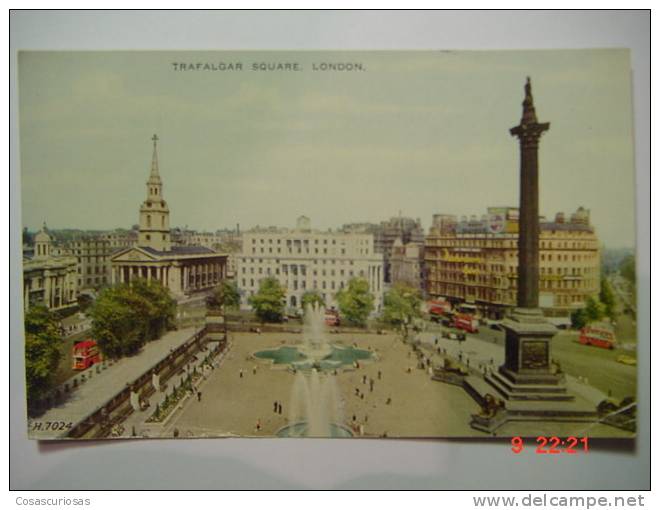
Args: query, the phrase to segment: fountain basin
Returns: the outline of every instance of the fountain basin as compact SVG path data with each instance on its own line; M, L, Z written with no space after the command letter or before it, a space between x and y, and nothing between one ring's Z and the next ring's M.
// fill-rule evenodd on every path
M313 437L308 435L309 427L308 421L301 421L290 425L288 425L279 430L276 434L279 437ZM344 438L353 437L353 434L350 429L344 426L333 423L329 423L328 426L329 434L321 437Z
M330 345L324 351L322 356L317 356L305 349L291 346L282 346L276 349L257 351L254 356L261 359L271 359L275 365L284 364L289 364L293 368L300 370L307 370L313 368L319 370L333 370L341 367L344 365L351 365L356 361L372 359L372 354L370 351L358 349L353 347L347 347L335 345Z

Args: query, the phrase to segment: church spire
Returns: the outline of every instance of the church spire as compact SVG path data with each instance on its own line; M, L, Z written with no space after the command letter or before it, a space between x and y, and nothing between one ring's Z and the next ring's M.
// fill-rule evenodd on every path
M160 178L158 164L157 146L157 142L159 139L155 133L152 138L153 144L153 153L152 157L151 170L149 180L149 184L160 184L161 180Z
M169 209L162 193L163 184L159 174L157 150L157 145L158 137L155 133L152 138L153 144L153 151L150 174L147 183L147 197L140 209L140 221L139 246L150 247L159 251L169 251L171 246L170 232L169 227Z

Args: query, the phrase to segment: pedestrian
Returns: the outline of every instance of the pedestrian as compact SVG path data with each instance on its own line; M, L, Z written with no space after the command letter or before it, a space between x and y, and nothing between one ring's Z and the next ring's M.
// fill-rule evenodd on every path
M378 370L378 374L377 375L379 380L381 380L382 375L381 370Z
M239 378L243 378L243 369L240 369L239 372Z
M359 396L359 388L356 387L355 390L355 395L358 396Z
M257 366L253 366L253 375L256 375L257 370Z
M202 394L200 390L199 392L198 390L197 395L198 402L201 402Z
M352 417L352 422L356 422L356 416L354 413Z
M391 405L392 401L392 398L390 397L388 397L386 401L386 405Z
M361 392L360 397L363 401L364 399L364 394L362 393Z
M366 384L367 380L367 378L366 374L364 375L363 375L362 379L362 383L365 384Z
M255 427L256 431L259 432L261 428L261 426L260 419L257 419Z
M278 403L278 414L281 415L282 413L282 404L280 403Z
M370 391L373 392L374 386L374 380L372 377L370 380Z
M276 413L278 409L278 402L276 401L274 401L273 406L273 412Z
M359 432L360 436L363 436L364 434L364 426L365 425L361 424L359 426Z
M368 415L365 414L364 422L366 422L364 423L368 422Z

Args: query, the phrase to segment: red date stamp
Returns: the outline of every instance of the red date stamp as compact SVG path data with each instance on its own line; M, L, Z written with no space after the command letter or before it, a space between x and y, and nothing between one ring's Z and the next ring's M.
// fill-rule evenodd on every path
M576 454L580 452L588 453L589 449L588 441L588 437L584 437L580 438L573 436L563 439L556 436L547 437L545 436L539 436L535 439L536 445L535 454ZM511 449L514 454L520 454L525 448L524 439L519 436L511 438Z

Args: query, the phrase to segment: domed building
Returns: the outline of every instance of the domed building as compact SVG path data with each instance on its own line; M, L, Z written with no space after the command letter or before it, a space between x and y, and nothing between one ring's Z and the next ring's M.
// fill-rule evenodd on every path
M34 237L34 249L33 253L24 250L23 261L24 307L26 311L32 306L42 304L51 310L56 311L62 310L76 305L78 292L77 261L75 257L65 256L59 256L54 254L52 239L47 230L46 223Z

